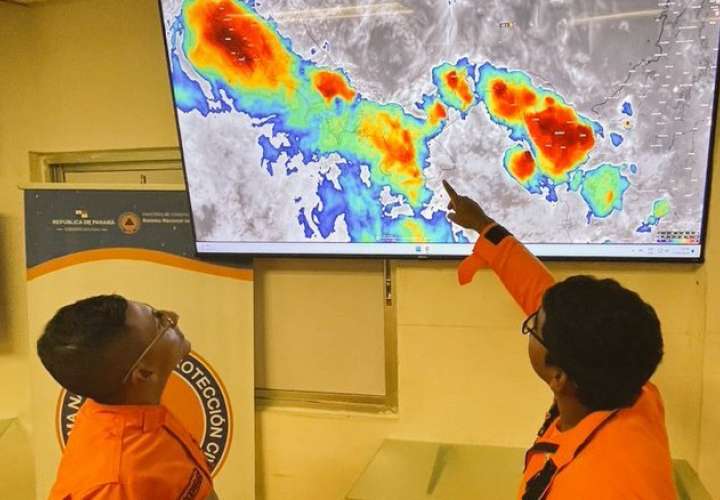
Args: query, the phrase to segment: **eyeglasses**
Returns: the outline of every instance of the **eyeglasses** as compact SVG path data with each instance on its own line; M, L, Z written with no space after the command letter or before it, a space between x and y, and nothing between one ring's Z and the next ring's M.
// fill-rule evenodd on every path
M177 326L179 318L178 314L170 311L157 311L153 310L153 314L159 319L159 325L157 333L148 345L142 352L131 366L123 378L122 383L126 383L132 373L138 366L147 354L167 331Z
M537 318L539 314L539 310L532 314L523 322L522 327L522 335L530 335L536 339L540 344L547 348L547 347L544 341L539 335L537 331Z

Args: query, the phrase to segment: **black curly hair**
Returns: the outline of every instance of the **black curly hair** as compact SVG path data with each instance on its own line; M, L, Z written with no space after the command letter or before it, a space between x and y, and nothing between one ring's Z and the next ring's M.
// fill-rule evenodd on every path
M541 332L548 351L546 362L563 369L578 388L577 394L580 402L593 411L608 410L630 406L635 402L642 388L655 371L663 356L663 344L660 323L654 309L640 298L638 294L623 287L613 279L599 279L589 276L574 276L551 287L545 294L542 303L546 318Z
M127 333L126 323L127 299L117 295L102 295L84 299L61 308L47 324L42 335L37 342L37 351L42 363L57 382L70 392L94 399L100 403L113 392L117 390L123 369L127 368L124 362L110 346L120 342Z

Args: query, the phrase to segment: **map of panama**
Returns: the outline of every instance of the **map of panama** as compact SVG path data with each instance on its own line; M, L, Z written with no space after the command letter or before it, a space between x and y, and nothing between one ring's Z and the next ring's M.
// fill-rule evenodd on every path
M671 219L673 226L700 232L716 50L684 44L680 53L663 39L692 20L706 46L717 47L716 5L711 2L669 2L664 8L656 2L621 2L638 4L627 19L641 19L645 54L628 50L628 61L617 79L592 66L589 56L574 70L559 71L546 63L523 64L506 47L550 60L563 56L546 52L556 37L534 48L519 30L523 20L543 12L517 0L504 12L489 12L506 21L488 23L477 2L380 3L362 7L313 2L257 2L237 0L167 0L163 6L173 88L193 209L203 214L195 227L203 238L224 241L316 241L374 243L468 243L473 234L447 221L441 181L444 177L478 200L527 242L651 242L653 232ZM441 13L456 29L456 43L445 43L436 55L420 46L405 62L405 72L395 70L395 52L412 50L406 34L419 32L406 18L427 12ZM392 45L353 44L345 31L356 29L358 20L366 27L398 38ZM567 30L583 41L592 34L585 16L562 11L564 2L550 2L557 11L552 19L575 25ZM489 34L480 33L476 46L466 42L478 30L459 27L474 4L475 20L493 28ZM367 69L384 66L397 80L380 86ZM630 21L620 16L602 22L630 32ZM679 71L670 61L672 50L687 63L691 71ZM598 52L580 44L579 56ZM598 85L582 72L597 73ZM676 83L677 75L694 84Z

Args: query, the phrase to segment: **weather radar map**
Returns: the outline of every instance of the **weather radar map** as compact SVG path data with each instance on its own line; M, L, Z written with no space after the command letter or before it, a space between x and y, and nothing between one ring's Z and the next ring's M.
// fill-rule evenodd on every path
M477 234L450 223L442 180L448 180L457 191L476 200L540 257L699 259L702 252L714 118L720 11L718 0L549 0L545 1L421 0L359 3L341 0L161 0L169 68L198 249L202 253L448 256L468 254Z

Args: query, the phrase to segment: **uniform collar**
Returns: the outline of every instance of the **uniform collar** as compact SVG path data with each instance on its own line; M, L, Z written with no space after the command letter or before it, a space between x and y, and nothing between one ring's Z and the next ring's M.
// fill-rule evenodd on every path
M167 407L160 405L112 405L102 404L88 398L83 407L83 411L89 415L101 415L114 416L123 420L128 425L135 425L141 427L144 432L151 432L158 429L165 423L168 413Z
M593 438L598 431L610 420L617 414L619 410L611 411L598 411L591 413L584 418L574 427L564 432L556 432L549 441L558 445L558 450L553 456L553 461L559 469L562 467L574 459L574 458ZM552 425L556 426L559 420L557 418ZM539 442L543 442L546 440L540 437Z
M544 467L531 478L527 480L525 493L522 498L544 498L557 474L566 466L586 447L605 424L612 420L619 410L612 411L599 411L589 414L574 427L564 432L560 432L556 430L559 417L554 418L549 426L545 427L545 434L538 439L526 455L526 469L533 454L541 453L545 454L546 459Z

